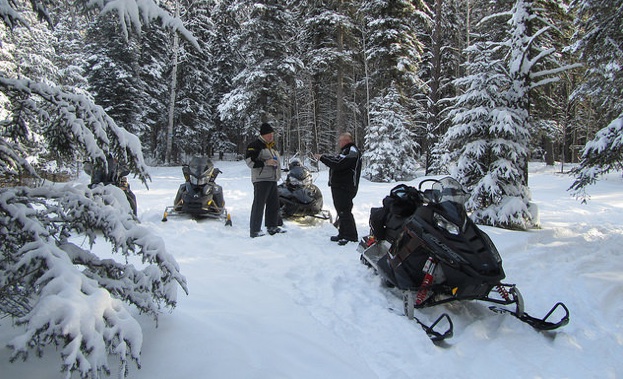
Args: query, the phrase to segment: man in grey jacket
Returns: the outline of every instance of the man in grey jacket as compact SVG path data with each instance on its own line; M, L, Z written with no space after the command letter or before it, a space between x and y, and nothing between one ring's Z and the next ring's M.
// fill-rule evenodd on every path
M260 127L260 134L259 138L249 144L246 151L245 158L246 164L251 168L252 178L252 182L254 186L254 198L251 211L250 220L250 236L253 238L265 235L261 230L262 219L265 213L265 223L268 233L272 235L286 232L280 228L279 203L277 183L281 176L281 169L279 156L275 148L274 135L274 130L269 123L263 123Z

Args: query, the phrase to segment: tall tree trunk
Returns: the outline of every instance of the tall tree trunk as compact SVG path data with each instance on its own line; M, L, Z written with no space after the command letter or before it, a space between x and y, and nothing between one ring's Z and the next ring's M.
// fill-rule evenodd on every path
M366 32L367 31L363 30L362 35L362 45L363 57L364 71L365 91L366 95L365 106L365 124L364 131L370 124L370 85L369 70L367 54L366 49L367 49L366 36Z
M337 71L336 76L336 124L338 134L348 131L345 123L343 91L344 81L344 74L343 70L344 66L344 62L340 59L338 63ZM337 31L337 48L340 55L343 53L343 44L344 34L341 24Z
M554 151L554 144L550 137L545 137L545 159L546 165L551 166L553 166L555 162Z
M440 99L441 65L441 49L442 43L441 39L442 17L442 12L443 0L435 0L435 18L431 41L431 61L432 67L430 85L430 93L428 107L427 133L423 140L422 150L426 157L425 175L429 175L430 166L432 165L431 149L432 143L429 136L436 135L439 126L438 107L438 103Z
M471 44L471 7L470 0L466 0L465 2L466 6L466 10L465 14L466 18L465 23L466 28L465 33L465 39L466 37L465 43L466 43L465 47L469 47ZM469 63L470 61L470 56L469 52L466 56L466 62Z
M310 77L309 89L310 91L310 107L312 115L311 121L313 126L313 134L314 146L313 148L315 153L321 152L320 127L318 119L319 109L319 100L318 102L319 94L318 84L317 78Z
M177 83L178 54L179 46L179 37L177 32L173 31L174 34L173 39L173 47L172 70L170 101L168 113L168 122L167 131L165 163L169 165L172 164L173 131L175 104L176 99ZM175 7L175 17L179 19L179 5L176 0Z

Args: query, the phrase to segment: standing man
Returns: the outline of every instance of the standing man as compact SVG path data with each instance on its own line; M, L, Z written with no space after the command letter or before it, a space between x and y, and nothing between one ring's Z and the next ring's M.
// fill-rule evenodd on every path
M354 143L351 133L342 133L338 139L338 143L340 150L339 155L324 155L315 154L315 158L320 160L324 164L329 167L329 185L331 189L334 206L337 212L338 235L330 237L331 241L338 242L339 245L346 245L349 241L354 242L358 242L358 235L353 215L352 216L353 200L357 193L361 171L361 153Z
M260 127L260 135L258 139L250 143L247 147L245 158L247 165L251 168L252 178L252 182L254 186L254 196L250 218L250 237L253 238L265 235L261 230L262 220L265 212L265 224L268 232L271 236L277 233L286 233L279 226L280 219L279 214L279 203L277 183L281 176L281 170L279 156L275 148L274 135L274 130L269 123L262 123Z

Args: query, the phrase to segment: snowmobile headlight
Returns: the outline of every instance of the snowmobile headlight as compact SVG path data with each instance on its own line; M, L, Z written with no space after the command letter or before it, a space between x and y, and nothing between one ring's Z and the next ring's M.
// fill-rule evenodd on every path
M191 184L198 186L204 185L208 183L209 179L209 178L202 176L203 177L198 177L194 175L190 175L190 180Z
M445 230L454 235L458 235L460 232L460 227L455 224L449 221L444 217L438 213L434 213L434 220L437 226L438 227Z

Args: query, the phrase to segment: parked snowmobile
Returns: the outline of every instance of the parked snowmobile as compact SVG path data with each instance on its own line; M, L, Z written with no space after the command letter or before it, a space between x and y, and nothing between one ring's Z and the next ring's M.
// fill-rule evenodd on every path
M453 324L446 312L429 325L416 318L413 310L456 301L477 300L495 304L488 307L494 312L510 314L538 330L551 330L566 325L569 320L569 311L563 303L557 302L543 318L532 317L525 312L523 298L515 285L502 283L505 276L500 255L491 240L467 215L464 204L468 196L456 180L449 177L441 179L427 179L420 183L419 188L402 185L396 186L384 200L382 208L372 208L370 218L371 234L361 240L358 247L362 263L372 267L383 279L384 283L402 296L406 316L418 322L433 341L441 341L453 335ZM423 190L427 184L432 188ZM559 317L559 321L549 321Z
M195 218L222 218L227 216L222 187L214 182L221 171L215 167L213 163L209 158L201 156L194 156L189 163L182 166L182 171L185 178L185 183L181 184L177 192L173 205L166 207L164 213L162 221L168 221L168 216L175 215L185 214Z
M288 173L285 181L278 186L281 216L284 218L299 218L309 216L327 220L331 220L331 213L327 210L323 210L323 197L321 191L313 182L312 176L309 170L304 166L298 158L292 158L289 163Z
M89 161L85 161L83 164L84 171L91 177L91 183L89 184L89 188L93 188L98 185L107 185L112 184L123 190L130 205L132 212L135 217L137 216L137 202L135 194L131 191L127 176L129 174L129 170L119 167L117 160L112 157L112 155L108 155L106 168L100 164L95 164Z

